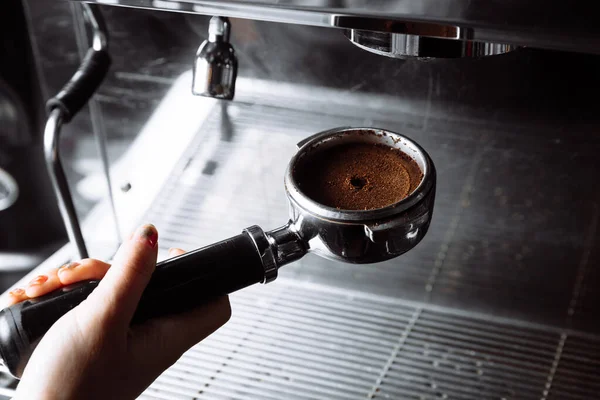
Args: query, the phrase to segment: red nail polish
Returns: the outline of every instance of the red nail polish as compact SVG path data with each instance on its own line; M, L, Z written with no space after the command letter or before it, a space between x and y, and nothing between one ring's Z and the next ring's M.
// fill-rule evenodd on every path
M25 290L21 288L17 288L9 292L10 295L17 297L21 296L25 294Z
M146 240L149 245L153 248L157 247L158 241L158 234L155 227L151 225L146 225L143 229L140 236L142 239Z
M33 286L40 285L44 283L48 280L48 276L44 275L40 275L32 280L29 284L29 286Z

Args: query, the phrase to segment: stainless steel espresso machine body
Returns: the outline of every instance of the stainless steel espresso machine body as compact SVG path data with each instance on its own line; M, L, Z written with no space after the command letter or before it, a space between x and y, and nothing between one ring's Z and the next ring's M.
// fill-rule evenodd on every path
M555 2L540 4L466 2L342 1L169 1L121 0L114 2L84 2L105 21L112 66L87 107L61 128L70 145L61 152L67 183L76 201L64 215L70 238L78 238L92 257L110 259L119 238L143 220L155 223L161 234L159 259L164 260L167 247L204 248L187 254L187 259L208 266L217 282L236 275L225 292L277 278L277 283L245 289L231 296L234 315L229 325L193 349L158 379L140 398L332 398L473 398L593 398L600 390L600 336L598 298L597 189L589 184L598 171L594 154L599 150L597 108L599 31L582 5L578 10ZM304 195L293 178L293 165L314 150L350 140L375 141L412 153L425 175L420 187L407 200L381 210L354 212L325 208ZM98 27L79 3L26 1L47 97L56 94L79 66L79 57L98 43ZM173 304L157 301L173 281L171 273L186 257L163 261L137 316L139 320L174 311ZM1 354L11 372L17 375L28 357L6 348L29 346L4 340ZM58 251L29 276L72 259L83 246L71 244ZM97 283L89 283L53 296L80 302ZM212 289L203 286L180 294L179 303L193 305ZM61 36L62 54L51 51L49 33ZM26 341L33 342L45 329L24 329ZM182 266L179 279L189 279L198 271ZM2 311L3 322L11 312L27 314L24 307ZM210 246L250 225L242 234ZM80 197L96 204L83 210ZM41 25L51 14L56 22Z

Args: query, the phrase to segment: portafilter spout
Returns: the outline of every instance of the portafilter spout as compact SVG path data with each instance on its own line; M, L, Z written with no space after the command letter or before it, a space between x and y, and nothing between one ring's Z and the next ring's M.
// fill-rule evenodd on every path
M381 129L367 128L336 128L310 137L299 143L297 152L290 162L284 180L290 207L290 220L282 227L266 232L258 226L247 228L240 235L159 263L138 305L133 322L138 323L158 316L180 312L197 306L218 297L257 283L267 283L277 278L278 268L299 259L309 252L331 259L352 263L375 263L396 257L415 247L426 234L431 220L435 196L436 174L432 160L418 144L402 135ZM296 169L300 165L312 162L323 151L357 143L376 144L399 150L414 161L422 174L420 182L408 196L388 206L369 210L349 210L326 206L309 197L302 188ZM40 298L28 300L0 311L0 358L12 375L20 377L34 349L46 332L59 318L84 300L98 286L98 281L86 281L65 287Z

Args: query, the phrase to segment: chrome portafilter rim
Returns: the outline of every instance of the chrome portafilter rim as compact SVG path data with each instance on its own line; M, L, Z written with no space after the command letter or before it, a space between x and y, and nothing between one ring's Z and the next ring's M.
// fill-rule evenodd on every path
M384 220L404 212L419 203L435 186L435 171L433 163L429 155L418 143L403 135L386 129L366 127L341 127L318 133L306 139L298 144L299 149L289 162L285 175L284 181L286 193L293 205L318 218L343 223L359 223L365 221ZM422 180L415 190L405 198L391 205L381 208L369 210L344 210L331 207L321 204L312 199L302 192L294 175L294 168L306 157L328 146L333 146L351 142L362 142L382 144L398 149L411 158L418 164L423 174Z
M328 259L357 264L369 264L388 260L403 254L416 246L426 234L432 218L435 196L436 174L433 162L424 149L408 137L385 129L356 127L341 127L318 133L298 143L298 151L290 161L284 177L284 184L290 207L290 219L286 225L265 233L271 246L269 256L276 260L275 265L280 266L298 260L309 252ZM367 143L382 144L400 150L415 161L423 174L422 180L412 193L400 201L385 207L369 210L343 210L321 204L304 193L295 178L295 167L304 168L304 161L309 162L313 159L303 157L318 154L336 146L350 143Z

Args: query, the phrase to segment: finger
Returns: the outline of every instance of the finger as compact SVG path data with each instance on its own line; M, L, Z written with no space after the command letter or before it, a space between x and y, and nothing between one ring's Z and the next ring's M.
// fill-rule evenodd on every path
M85 259L77 263L71 263L61 266L58 270L58 278L63 286L86 280L99 280L103 278L110 267L110 264L94 259Z
M128 327L141 296L155 268L157 255L158 234L156 228L152 225L143 225L137 229L132 238L124 243L117 252L113 263L102 280L86 301L86 306L81 309L80 314L91 313L91 317L100 316L104 318L103 323L108 324L112 322Z
M45 275L40 275L35 278L31 281L29 283L25 290L27 297L32 298L39 297L46 294L58 289L62 286L57 274L58 268L50 269Z
M170 248L168 251L168 255L169 257L173 257L186 253L186 251L182 249L178 248Z
M179 359L181 355L225 324L231 318L231 309L228 296L224 296L216 300L193 310L175 315L151 320L135 328L134 333L133 350L135 355L145 362L149 361L147 355L150 351L155 356L156 368L165 369Z
M36 298L44 295L70 284L85 280L99 280L104 276L110 265L101 261L92 259L85 259L79 262L73 262L65 264L57 269L53 269L44 275L40 275L33 279L25 289L19 288L15 289L8 294L7 306L15 304L31 298Z
M16 288L14 289L8 293L8 297L5 306L6 307L19 303L25 300L29 299L29 298L26 294L26 293L25 289L21 288Z

